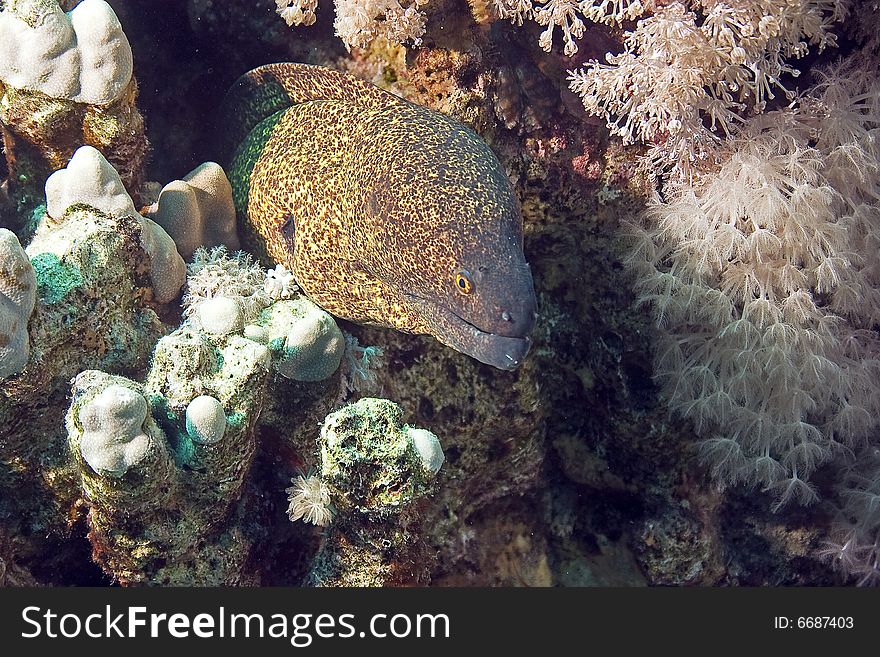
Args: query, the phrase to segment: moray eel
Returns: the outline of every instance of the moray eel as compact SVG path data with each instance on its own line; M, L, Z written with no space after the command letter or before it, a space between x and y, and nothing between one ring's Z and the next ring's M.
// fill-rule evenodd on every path
M521 215L508 178L491 149L473 131L452 118L401 99L356 78L318 66L280 62L258 68L242 76L228 92L222 109L224 150L233 154L229 169L238 215L257 240L244 243L290 269L303 291L323 309L346 320L434 336L437 340L482 362L505 370L518 367L528 351L536 316L536 300L531 273L524 256Z

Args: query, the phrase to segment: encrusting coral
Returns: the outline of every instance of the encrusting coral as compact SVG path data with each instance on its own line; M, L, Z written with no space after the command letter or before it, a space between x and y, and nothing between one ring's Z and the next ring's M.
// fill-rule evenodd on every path
M228 256L223 246L208 251L200 247L190 268L189 293L186 297L190 317L182 326L157 342L144 385L97 371L84 372L76 379L67 423L71 449L78 455L83 489L88 504L94 559L115 579L124 583L238 583L251 544L223 521L238 511L258 442L257 422L270 391L273 370L284 376L312 382L330 378L339 368L345 341L332 319L304 298L274 301L265 291L266 272L243 254ZM308 414L303 411L332 403L344 388L341 371L333 383L300 388L287 428L295 429ZM238 325L218 330L199 310L220 300L238 311ZM233 539L238 547L222 559L222 565L208 572L201 561ZM154 500L156 476L166 482L160 498ZM261 330L266 344L245 337ZM168 517L186 519L184 524L168 523ZM121 507L121 495L133 501ZM244 317L254 318L246 327ZM304 321L309 330L297 328ZM133 467L137 475L126 476ZM320 314L317 322L308 318Z
M246 337L266 345L276 354L275 368L284 377L301 381L317 381L326 379L339 368L346 345L343 335L333 318L305 298L277 301L262 312L253 323L246 326L244 332Z
M150 288L165 286L165 299L176 297L183 280L176 278L174 267L170 273L161 269L166 261L147 248L158 242L169 246L172 256L179 259L173 245L145 235L159 227L146 225L136 213L115 172L96 150L85 147L77 152L70 169L57 172L47 183L47 205L53 212L43 214L33 239L26 249L36 275L37 304L30 326L31 358L24 373L16 379L16 399L22 400L50 382L67 381L80 370L92 367L126 368L142 362L163 330L155 311L147 306ZM82 337L86 350L68 340L71 333Z
M212 336L224 336L241 332L246 338L267 347L273 355L273 368L284 377L300 381L320 381L328 378L339 368L345 348L345 340L334 319L305 297L291 298L296 290L289 279L277 267L267 273L246 254L239 252L229 257L225 245L209 250L198 248L189 269L190 275L184 300L184 316L191 316L193 324Z
M270 362L268 349L239 336L212 337L187 325L158 341L145 385L96 371L80 373L75 382L67 427L72 452L82 456L80 471L84 493L90 506L89 517L94 558L113 577L123 583L235 583L240 576L249 543L238 540L236 549L226 552L222 564L207 573L204 554L219 549L217 544L233 540L220 523L239 499L256 445L254 428L265 394ZM101 438L113 421L112 408L99 402L109 395L119 399L119 388L127 389L126 431L117 431L117 442L146 457L116 470L97 468L87 449L95 439L88 440L94 424L99 424ZM123 437L137 433L130 441Z
M90 146L81 146L73 155L66 167L55 171L46 182L46 204L48 216L59 220L70 206L86 205L112 216L128 216L134 218L140 226L140 242L150 259L150 274L155 300L164 304L177 297L185 279L185 264L179 254L174 241L159 225L137 213L132 200L126 191L119 174L100 152Z
M137 84L132 75L132 55L130 46L112 9L104 0L84 0L68 14L64 14L55 0L27 0L7 4L0 14L0 115L6 159L10 173L9 192L16 204L22 228L41 197L42 187L49 173L66 165L76 149L85 143L101 150L119 172L129 194L137 200L143 178L143 166L148 147L143 119L136 106Z
M67 195L52 184L49 195L55 217L40 211L35 237L25 249L35 284L36 303L26 327L30 344L29 356L22 370L0 382L0 413L9 420L0 430L0 458L7 467L11 464L12 485L28 493L18 502L39 517L45 528L63 533L66 523L64 511L77 496L70 461L61 457L63 405L69 380L85 369L100 368L115 372L135 370L144 367L156 341L166 330L155 311L163 309L151 302L153 281L149 277L154 262L143 246L143 223L125 210L131 199L120 200L115 185L102 187L108 197ZM97 190L105 172L101 166L80 168L80 189ZM103 212L89 203L104 207Z

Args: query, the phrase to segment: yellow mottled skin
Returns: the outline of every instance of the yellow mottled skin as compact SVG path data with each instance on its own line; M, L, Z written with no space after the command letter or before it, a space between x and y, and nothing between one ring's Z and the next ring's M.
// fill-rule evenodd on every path
M527 335L534 323L535 303L531 276L522 252L521 216L504 171L489 147L475 133L451 118L400 99L352 77L322 68L297 64L275 64L249 73L231 93L234 102L270 88L274 92L247 108L250 131L238 149L232 168L241 214L260 237L268 255L291 270L301 287L317 304L339 317L437 337L440 341L497 367L516 367L528 348ZM466 294L457 282L463 273L471 283ZM287 97L276 112L279 90Z

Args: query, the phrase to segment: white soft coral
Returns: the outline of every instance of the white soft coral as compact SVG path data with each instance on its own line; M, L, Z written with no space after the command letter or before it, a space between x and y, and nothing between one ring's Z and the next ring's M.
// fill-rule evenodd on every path
M315 12L318 3L317 0L276 0L276 11L285 21L290 26L298 25L309 26L315 23L316 19Z
M718 478L726 482L745 481L776 493L778 506L791 500L806 503L816 498L808 479L814 470L832 457L865 444L880 423L880 403L875 384L880 368L880 340L875 329L880 321L880 271L875 254L880 250L880 182L869 173L880 167L880 84L862 72L836 71L800 100L800 108L772 112L750 123L742 135L726 145L724 162L716 172L706 172L694 183L672 180L666 187L667 200L653 203L646 222L632 227L634 248L630 260L637 270L639 296L664 327L655 363L672 408L693 420L698 433L704 437L702 453Z
M349 50L353 47L364 48L377 38L381 38L393 43L401 43L409 41L416 45L421 44L421 36L424 35L426 15L418 9L426 4L429 0L336 0L336 19L334 25L337 34Z
M570 87L581 96L588 113L606 117L610 131L630 143L650 144L650 160L658 171L671 171L685 178L717 149L719 140L730 136L749 112L761 112L776 93L792 94L783 86L783 76L799 74L789 61L807 55L809 45L820 51L836 41L830 27L844 16L844 0L758 0L751 2L712 0L682 0L655 7L652 15L641 18L624 39L624 53L606 55L606 63L592 62L569 75ZM619 3L604 3L587 14L594 21L619 22L621 14L599 14L604 5ZM647 7L632 2L626 9L645 11Z
M302 520L307 523L311 523L317 526L325 526L329 524L332 518L332 512L330 508L330 496L329 489L318 476L312 475L304 476L300 475L292 479L293 485L285 490L289 496L289 502L288 515L291 521Z

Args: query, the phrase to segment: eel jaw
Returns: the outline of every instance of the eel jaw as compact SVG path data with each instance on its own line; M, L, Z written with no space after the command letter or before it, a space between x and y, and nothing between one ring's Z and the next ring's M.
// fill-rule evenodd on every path
M469 356L481 362L503 370L514 370L520 365L530 349L531 339L527 336L518 337L504 336L481 330L452 311L443 309L423 298L410 294L406 294L413 307L429 321L425 322L434 329L428 332L443 344Z
M514 370L520 365L530 349L531 341L530 337L510 337L484 332L468 324L471 334L467 346L462 346L453 340L438 337L439 341L481 362L503 370Z

